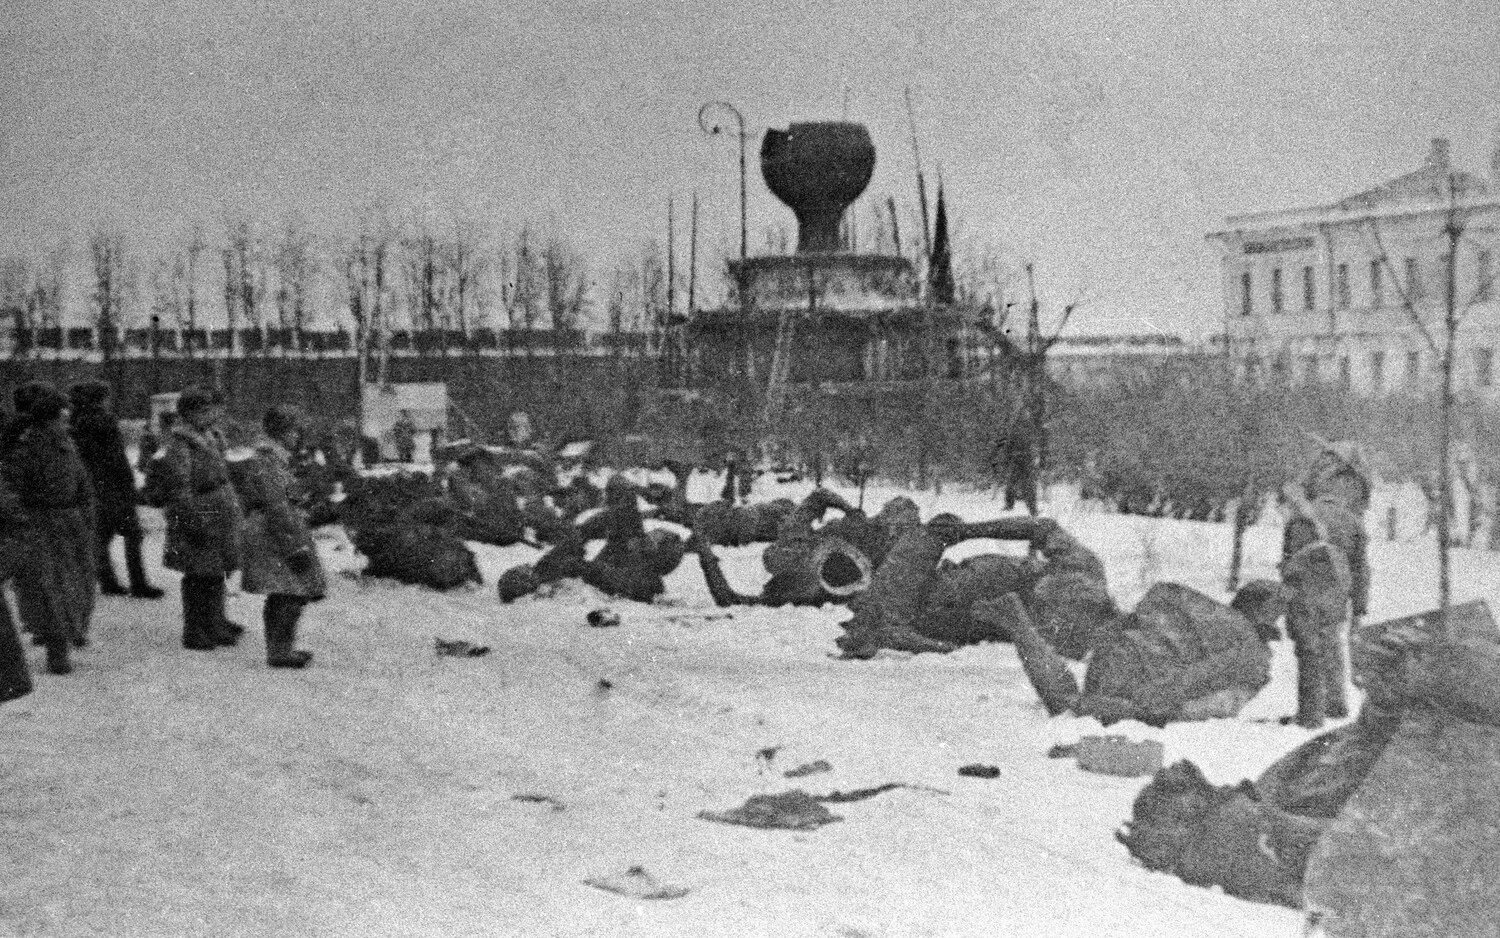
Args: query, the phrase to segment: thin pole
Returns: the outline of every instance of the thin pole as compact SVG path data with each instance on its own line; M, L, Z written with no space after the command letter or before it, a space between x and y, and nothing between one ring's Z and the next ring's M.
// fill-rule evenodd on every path
M735 114L738 121L740 196L740 219L741 235L740 254L742 263L746 260L748 251L747 218L746 152L746 132L743 118L736 109Z
M667 259L668 263L667 278L667 322L671 322L673 316L675 312L675 236L673 199L669 196L667 204Z
M687 306L687 313L690 318L695 313L696 289L696 262L699 210L698 194L695 189L692 194L691 208L689 272L689 292Z
M932 248L928 205L918 143L918 138L910 89L908 85L904 91L908 114L919 196L919 201L923 231L923 240L924 256L930 260Z

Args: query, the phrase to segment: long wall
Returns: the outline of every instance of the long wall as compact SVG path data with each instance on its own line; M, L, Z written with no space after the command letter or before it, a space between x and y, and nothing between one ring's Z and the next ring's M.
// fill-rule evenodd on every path
M471 425L454 429L498 438L512 409L526 409L541 430L561 435L600 434L632 423L645 393L654 383L656 364L646 359L589 355L548 356L392 357L389 376L393 382L447 381L454 406ZM15 387L31 380L48 380L64 390L75 381L106 380L116 388L117 409L123 417L146 417L151 394L177 390L189 384L217 386L226 394L232 415L253 422L273 403L298 403L319 420L332 422L357 415L359 395L357 359L351 357L289 359L252 357L233 359L131 359L110 361L16 359L0 361L0 410L8 411Z

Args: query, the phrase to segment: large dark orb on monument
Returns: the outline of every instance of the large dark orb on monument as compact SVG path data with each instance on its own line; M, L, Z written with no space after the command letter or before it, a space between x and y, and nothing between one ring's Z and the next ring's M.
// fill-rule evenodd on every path
M864 191L871 178L875 163L875 148L865 126L847 122L792 123L787 130L767 130L761 146L761 170L769 190L794 211L799 221L798 252L834 252L840 248L839 223L844 210Z

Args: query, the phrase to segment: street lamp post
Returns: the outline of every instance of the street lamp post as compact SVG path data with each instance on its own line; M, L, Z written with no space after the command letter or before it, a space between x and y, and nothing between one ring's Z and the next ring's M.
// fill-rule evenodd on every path
M723 127L717 123L709 123L709 112L714 109L725 111L736 120L739 151L739 191L740 199L741 259L742 263L747 259L747 200L746 177L746 126L743 116L739 110L729 103L720 101L703 104L698 113L698 122L701 129L707 134L718 135L723 132Z

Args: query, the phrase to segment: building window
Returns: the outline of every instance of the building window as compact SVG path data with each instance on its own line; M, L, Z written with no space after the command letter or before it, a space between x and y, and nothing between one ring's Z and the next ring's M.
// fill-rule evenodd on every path
M1352 385L1352 375L1350 357L1344 356L1339 359L1339 383L1342 388L1348 390Z
M1341 309L1347 309L1351 306L1350 297L1350 289L1348 265L1345 263L1341 263L1336 266L1336 280L1335 289L1337 306Z
M1370 381L1371 389L1378 392L1383 389L1384 381L1384 367L1385 353L1379 350L1370 352L1369 361Z
M1474 349L1475 384L1479 387L1493 387L1493 364L1494 354L1491 348Z
M1409 257L1405 259L1406 291L1407 299L1414 302L1418 298L1424 295L1423 286L1417 259Z
M1249 272L1241 273L1240 284L1241 282L1241 313L1244 317L1252 315L1253 309L1252 275Z
M1282 268L1274 268L1272 272L1271 289L1271 297L1272 311L1277 314L1284 312L1284 303L1282 273Z
M1304 380L1309 383L1314 383L1318 382L1320 377L1318 356L1314 354L1303 356L1303 362Z
M1377 308L1383 305L1383 272L1380 260L1370 262L1370 278L1371 306Z
M1409 351L1406 356L1406 377L1409 383L1415 383L1419 380L1421 364L1421 355L1420 351Z
M1316 296L1314 267L1310 266L1303 266L1303 299L1304 309L1310 311L1314 309Z
M1476 266L1477 279L1474 295L1476 301L1485 302L1492 300L1494 296L1494 276L1492 251L1486 250L1478 252Z
M1285 353L1274 356L1271 362L1271 373L1278 378L1284 378L1288 369L1288 363Z

